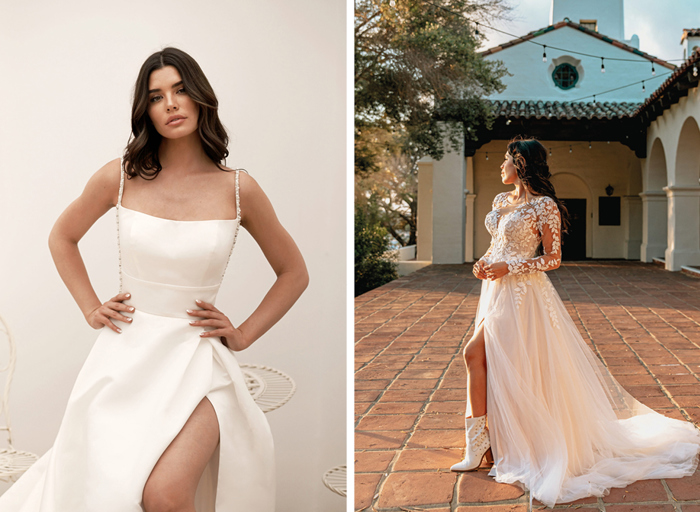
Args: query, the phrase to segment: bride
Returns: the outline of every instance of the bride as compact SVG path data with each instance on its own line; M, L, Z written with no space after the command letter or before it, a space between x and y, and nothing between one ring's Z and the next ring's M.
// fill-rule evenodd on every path
M224 167L228 138L218 116L216 96L197 62L185 52L170 47L151 55L142 66L136 82L131 120L132 136L122 158L111 161L93 175L82 194L60 215L50 235L50 249L60 275L90 326L101 331L76 381L54 444L0 499L0 512L141 512L178 511L221 512L232 510L267 512L274 510L274 464L272 439L266 418L251 396L233 352L248 348L287 312L307 286L308 276L301 252L277 218L268 199L255 180L246 173ZM241 225L252 235L278 278L246 321L234 326L228 316L213 305ZM120 292L106 301L99 299L91 284L77 244L97 219L116 206L120 272Z
M509 142L501 170L502 183L515 186L514 191L498 194L484 222L493 239L487 252L473 267L474 275L483 281L474 334L463 351L467 369L466 452L464 460L452 466L453 471L476 470L484 457L495 462L489 473L499 482L514 483L530 490L530 495L550 507L589 496L605 496L611 487L623 487L639 479L679 478L695 472L700 448L700 432L690 423L665 417L646 407L625 391L585 343L545 272L559 267L561 259L560 227L568 225L566 209L556 195L550 180L546 148L536 140L517 138Z

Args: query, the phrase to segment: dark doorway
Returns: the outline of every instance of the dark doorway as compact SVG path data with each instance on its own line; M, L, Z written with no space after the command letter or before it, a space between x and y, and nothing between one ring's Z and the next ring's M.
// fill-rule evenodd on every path
M582 260L586 259L586 199L561 199L569 213L569 218L570 226L567 233L562 233L562 260Z

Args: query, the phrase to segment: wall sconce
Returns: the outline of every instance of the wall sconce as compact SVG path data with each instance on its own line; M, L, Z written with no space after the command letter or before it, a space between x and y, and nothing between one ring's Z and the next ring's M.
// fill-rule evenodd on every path
M614 192L614 188L609 184L605 189L607 196L612 196L613 192Z

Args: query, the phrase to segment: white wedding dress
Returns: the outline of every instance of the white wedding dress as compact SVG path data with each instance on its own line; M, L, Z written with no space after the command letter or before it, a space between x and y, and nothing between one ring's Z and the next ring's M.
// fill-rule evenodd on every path
M623 389L583 340L545 271L557 267L560 261L560 214L555 202L547 196L538 196L528 203L511 206L503 193L497 196L485 221L492 238L491 246L483 259L488 262L506 261L510 272L500 279L483 281L476 319L477 328L483 321L487 364L487 414L494 464L489 474L500 482L518 484L530 490L531 496L550 506L589 496L605 496L611 487L621 487L640 479L678 478L695 473L700 449L700 434L693 424L663 416L639 402ZM534 257L541 241L544 249L542 256ZM467 416L472 407L467 403Z
M250 395L235 356L217 337L200 338L201 327L190 326L186 309L198 309L194 299L214 302L240 227L241 211L238 191L239 175L235 170L237 218L233 220L177 221L156 217L120 206L125 177L122 173L117 212L122 290L133 297L125 303L135 307L132 324L120 323L122 334L103 327L76 380L54 445L0 499L0 512L141 512L144 485L159 458L205 395L214 406L220 427L220 443L200 480L196 503L198 512L272 512L274 508L274 467L272 438L266 418Z

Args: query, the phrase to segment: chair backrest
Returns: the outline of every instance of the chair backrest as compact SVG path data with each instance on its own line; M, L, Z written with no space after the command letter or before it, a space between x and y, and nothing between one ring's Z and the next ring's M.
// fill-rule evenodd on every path
M3 416L6 424L2 425L0 422L0 431L7 431L8 445L13 450L9 413L9 395L16 362L16 347L11 332L7 323L0 314L0 331L2 331L7 339L8 347L8 360L6 366L0 368L0 373L7 373L5 381L4 391L2 395L2 400L0 403L0 420Z

